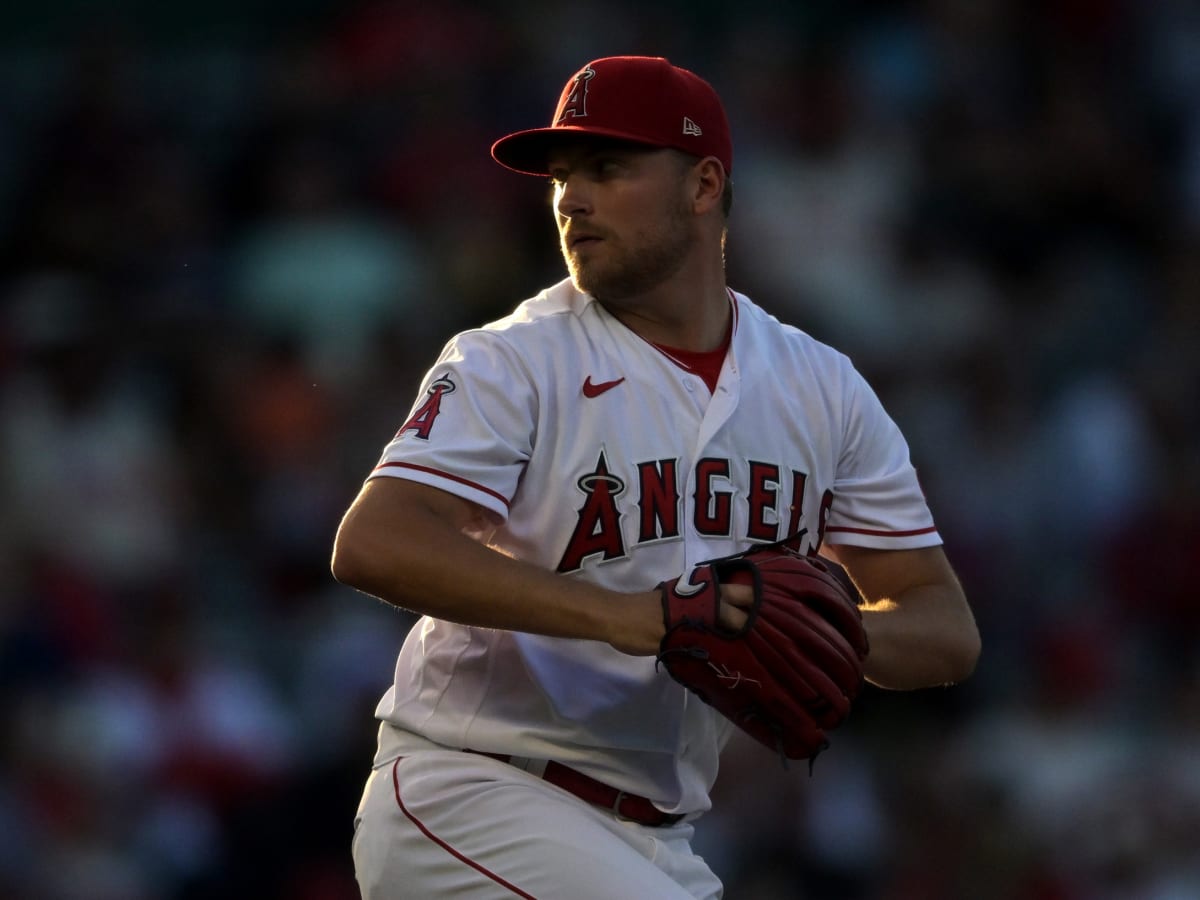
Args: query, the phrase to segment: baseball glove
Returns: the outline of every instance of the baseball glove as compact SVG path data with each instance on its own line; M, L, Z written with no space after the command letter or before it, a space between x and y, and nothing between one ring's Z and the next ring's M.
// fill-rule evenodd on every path
M843 723L863 683L863 663L869 648L857 602L859 593L840 566L818 557L803 555L778 542L701 564L691 574L690 585L671 580L660 584L666 629L657 659L676 680L760 742L789 759L813 759L829 745L825 733ZM745 625L735 633L721 626L717 618L722 586L726 584L747 584L755 592Z

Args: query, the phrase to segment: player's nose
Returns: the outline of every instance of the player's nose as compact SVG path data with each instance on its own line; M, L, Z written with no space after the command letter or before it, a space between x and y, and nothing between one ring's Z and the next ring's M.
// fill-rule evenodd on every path
M564 180L558 183L555 195L555 210L559 218L567 219L590 214L592 210L592 203L587 181L583 178L575 175L568 175Z

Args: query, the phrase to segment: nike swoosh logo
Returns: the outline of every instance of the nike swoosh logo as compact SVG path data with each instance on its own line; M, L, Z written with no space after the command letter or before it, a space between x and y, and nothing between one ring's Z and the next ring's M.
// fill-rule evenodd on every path
M709 582L705 580L696 585L689 582L681 586L677 580L674 592L677 596L685 598L695 596L705 590L708 586Z
M598 383L593 383L590 374L585 380L582 389L584 396L590 398L595 398L625 381L625 376L614 380Z

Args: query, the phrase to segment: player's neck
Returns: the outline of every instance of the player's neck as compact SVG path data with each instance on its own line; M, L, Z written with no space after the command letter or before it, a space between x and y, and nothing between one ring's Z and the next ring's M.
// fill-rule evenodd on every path
M618 320L647 341L688 351L700 352L712 350L720 346L726 337L731 315L731 309L723 268L714 273L689 273L685 271L646 294L616 302L601 302Z

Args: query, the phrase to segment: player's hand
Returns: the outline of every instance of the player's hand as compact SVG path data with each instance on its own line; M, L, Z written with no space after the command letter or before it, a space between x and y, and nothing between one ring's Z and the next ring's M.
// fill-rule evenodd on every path
M722 584L718 613L718 622L721 627L733 632L738 632L744 627L748 619L748 610L753 605L754 593L752 586L740 584Z
M607 639L611 646L624 653L637 656L651 656L656 655L665 632L661 595L658 590L617 596L626 602L614 605L617 615L609 629L615 633Z
M661 594L657 591L625 595L629 601L629 608L622 619L618 634L608 641L614 648L627 654L642 656L657 654L665 629L663 618ZM722 586L718 620L722 627L734 632L744 627L748 618L747 610L753 603L753 590L749 585L730 584Z

